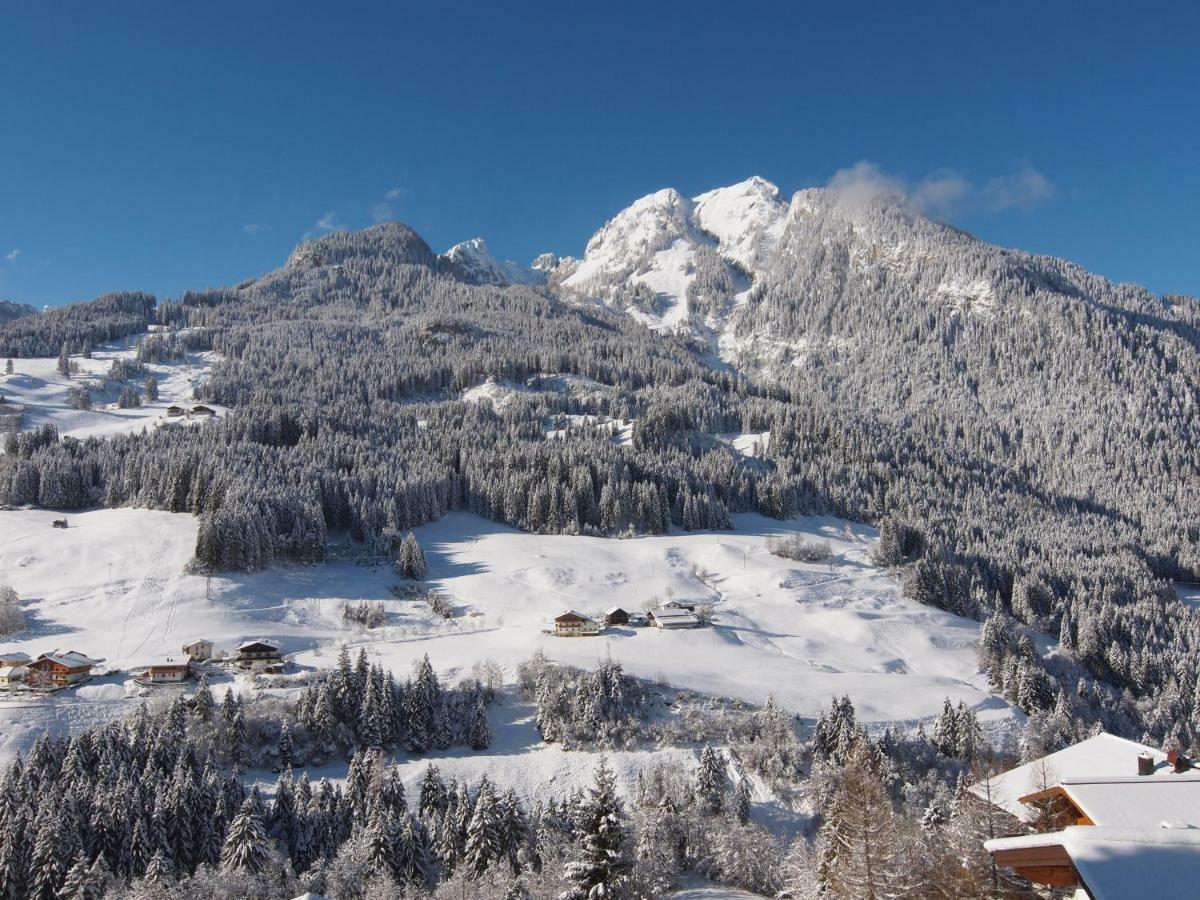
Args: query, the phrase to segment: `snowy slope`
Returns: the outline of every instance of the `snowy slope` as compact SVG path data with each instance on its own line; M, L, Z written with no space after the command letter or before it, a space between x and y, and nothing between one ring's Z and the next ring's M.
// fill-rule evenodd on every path
M186 639L202 635L227 648L252 637L273 637L305 664L326 665L340 640L367 647L390 667L403 672L425 652L443 669L466 670L483 658L511 667L541 648L552 658L585 667L610 654L635 674L708 693L758 703L773 692L783 706L810 717L835 694L849 693L865 722L908 721L936 715L945 695L975 707L987 723L1011 718L1009 706L990 694L974 660L979 624L903 600L893 579L866 562L873 529L823 517L779 523L753 515L736 516L734 533L690 533L624 540L527 534L460 512L416 530L429 558L428 583L451 597L459 616L448 623L434 617L423 603L395 600L387 589L398 581L390 571L340 562L317 566L278 566L266 572L202 577L182 573L194 547L196 520L191 516L120 508L72 515L67 531L50 528L53 513L38 510L0 511L0 570L28 603L36 626L15 639L0 642L0 649L35 653L65 645L121 667L177 650ZM679 632L620 628L593 639L562 639L541 633L550 618L570 607L598 615L616 603L635 611L672 599L714 603L717 623L714 628ZM769 534L795 530L830 541L835 554L831 564L805 565L770 555L765 546ZM344 600L382 600L391 615L386 628L366 633L347 630L340 616Z
M146 370L158 380L159 399L136 408L120 409L115 405L123 383L108 379L109 368L114 358L134 359L136 354L134 344L139 335L118 343L95 348L91 359L71 357L82 371L68 378L57 373L57 360L52 358L15 359L13 375L0 374L0 390L11 408L21 408L20 431L46 423L54 424L61 435L81 438L107 436L158 427L184 427L211 421L207 419L166 418L166 409L173 404L189 408L194 404L193 391L206 377L219 356L213 352L191 353L178 362L146 363ZM94 408L85 411L74 409L68 402L69 390L83 386L89 387ZM143 375L128 383L140 388ZM221 415L225 410L209 405Z

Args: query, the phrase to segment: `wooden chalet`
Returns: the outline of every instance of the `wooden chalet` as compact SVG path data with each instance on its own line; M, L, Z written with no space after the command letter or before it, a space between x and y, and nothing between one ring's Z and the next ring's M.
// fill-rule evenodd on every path
M216 411L211 408L204 405L196 405L192 407L190 414L194 416L202 416L211 417L216 416Z
M7 653L0 653L0 668L5 667L26 667L32 660L28 654L21 652L11 652Z
M1076 897L1106 898L1173 895L1157 890L1164 882L1158 873L1163 865L1182 867L1200 879L1200 774L1189 759L1176 751L1166 754L1140 744L1103 733L970 787L973 793L1012 815L1012 828L1034 832L990 840L984 844L998 865L1009 868L1035 884L1056 889L1077 888ZM1195 880L1186 891L1175 896L1194 895Z
M182 407L175 405L171 405L166 409L165 414L168 417L179 417L185 415L187 411Z
M24 666L4 666L0 668L0 687L14 687L25 682L29 674L29 669Z
M601 629L598 623L586 615L573 610L570 610L554 618L554 635L562 637L589 636L599 635Z
M630 621L629 613L620 607L614 607L605 614L605 623L610 626L617 625L628 625Z
M43 654L28 665L29 673L27 680L30 684L45 687L60 687L76 683L88 677L98 662L74 651L55 651L51 653Z
M282 658L279 646L274 642L262 639L245 642L237 648L234 660L235 665L245 669L262 670L278 667L282 665Z

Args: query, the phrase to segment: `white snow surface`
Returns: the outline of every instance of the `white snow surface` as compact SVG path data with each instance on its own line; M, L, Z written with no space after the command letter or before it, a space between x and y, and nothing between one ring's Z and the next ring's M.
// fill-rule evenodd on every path
M788 203L781 200L779 188L757 175L747 180L729 187L715 189L694 198L695 220L701 229L717 239L722 254L738 263L746 270L752 272L759 268L769 254L784 227L788 211Z
M780 523L754 515L736 515L734 532L674 534L625 540L528 534L461 512L414 530L430 563L426 584L450 596L458 616L443 622L424 603L396 600L387 589L399 581L389 568L360 566L346 560L319 565L279 565L267 571L202 577L182 571L193 552L198 520L189 515L126 508L69 514L67 530L50 527L57 514L39 510L0 511L0 573L21 595L33 622L29 631L0 642L0 652L73 649L104 660L105 670L131 668L200 636L227 650L248 639L272 638L301 666L328 666L343 641L401 674L426 652L446 677L455 678L481 660L492 659L509 670L540 648L553 660L589 668L610 655L633 674L706 693L760 704L771 693L783 707L811 718L835 695L849 694L862 721L911 723L937 715L945 696L975 708L988 729L1002 728L1020 715L990 691L974 660L979 624L901 598L896 581L867 561L874 529L833 518L809 518ZM550 618L571 607L595 615L616 605L637 612L672 599L714 604L716 625L684 632L618 627L594 638L557 638L542 632ZM106 689L91 703L76 689L40 706L33 719L0 704L0 722L42 727L58 708L68 723L89 720L123 704ZM795 531L828 540L834 551L830 564L805 565L771 555L765 547L768 535ZM382 601L390 617L387 625L371 632L348 628L341 617L344 603L365 599ZM33 731L0 727L0 755L25 745ZM531 724L513 724L521 740L534 740Z
M158 380L159 400L151 402L144 399L141 407L120 409L115 404L124 383L110 380L107 375L112 360L118 358L135 359L134 343L142 334L123 341L94 349L91 360L72 355L71 360L79 366L80 372L68 378L57 373L57 360L53 358L14 358L14 374L0 376L0 392L6 396L7 406L24 408L19 430L26 431L45 423L55 424L60 435L81 438L110 436L156 427L184 427L208 422L209 418L166 418L168 406L177 405L189 409L195 404L192 390L207 377L212 366L220 357L214 352L188 353L185 359L175 362L145 364L146 370ZM68 393L72 387L88 386L91 390L93 409L84 411L75 409L68 404ZM144 375L127 382L140 389ZM205 403L221 416L225 411L223 407Z

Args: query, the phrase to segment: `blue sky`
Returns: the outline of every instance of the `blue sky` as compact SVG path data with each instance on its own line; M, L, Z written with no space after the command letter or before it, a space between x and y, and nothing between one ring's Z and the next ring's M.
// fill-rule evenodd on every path
M326 226L358 228L388 216L414 225L437 250L479 234L497 254L525 261L544 250L576 255L604 220L642 194L670 185L689 195L759 173L789 193L851 173L901 183L933 213L994 242L1064 256L1114 279L1144 283L1155 291L1200 294L1200 61L1196 4L1104 8L1099 4L838 3L438 4L326 2L9 2L0 34L0 298L54 305L117 289L144 289L168 297L185 288L224 285L277 266L299 239Z

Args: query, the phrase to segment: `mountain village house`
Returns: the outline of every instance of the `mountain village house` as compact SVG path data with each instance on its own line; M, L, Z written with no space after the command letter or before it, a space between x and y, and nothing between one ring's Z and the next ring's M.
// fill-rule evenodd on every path
M187 680L190 674L189 660L178 658L166 657L150 663L141 673L134 677L136 682L143 684L160 684L179 683Z
M29 674L29 669L24 666L4 666L0 668L0 687L5 688L10 688L25 682Z
M1080 743L972 785L970 791L1011 816L1012 828L1033 829L1028 833L988 840L985 845L999 866L1009 868L1035 884L1057 889L1076 888L1075 897L1100 899L1142 896L1193 896L1200 879L1200 774L1189 759L1175 752L1169 754L1103 732Z
M0 654L0 667L26 667L32 660L28 654L21 652L10 652Z
M591 618L573 610L570 610L556 617L554 621L554 634L560 637L593 636L600 634L601 629L599 624Z
M273 642L264 639L260 639L244 643L238 647L233 661L238 667L255 671L265 671L282 666L282 658L279 646Z
M620 607L614 607L606 612L605 623L610 626L617 625L628 625L630 621L629 613Z
M182 652L187 655L188 659L194 662L203 662L212 658L214 646L213 642L206 639L196 639L182 647Z
M59 687L77 683L88 677L98 662L74 651L55 651L40 656L28 665L29 673L27 680L32 685L44 687Z

